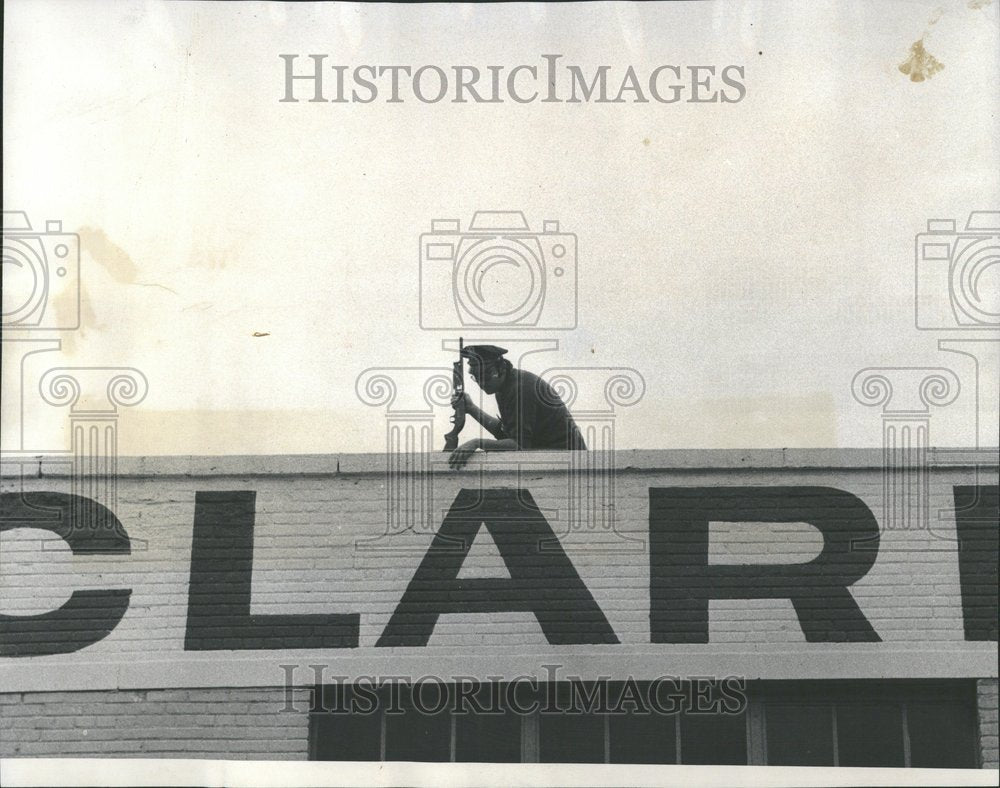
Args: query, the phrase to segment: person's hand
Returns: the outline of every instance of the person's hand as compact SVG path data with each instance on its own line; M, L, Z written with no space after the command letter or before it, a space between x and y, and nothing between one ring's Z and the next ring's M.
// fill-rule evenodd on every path
M458 470L465 466L471 456L476 450L480 448L480 440L477 438L465 442L456 448L451 454L449 458L449 465L453 470Z
M463 402L465 410L468 411L471 409L472 400L470 394L466 392L461 395L453 395L451 399L451 407L455 408L459 402Z

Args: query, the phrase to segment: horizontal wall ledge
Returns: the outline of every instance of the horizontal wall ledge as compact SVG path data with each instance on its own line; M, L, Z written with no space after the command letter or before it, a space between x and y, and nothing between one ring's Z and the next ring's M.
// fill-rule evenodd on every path
M997 676L996 643L966 643L937 647L894 644L743 644L730 648L706 645L656 645L558 646L540 650L527 645L518 651L460 650L430 646L419 649L352 649L317 651L248 651L236 656L231 652L204 654L181 652L162 659L139 662L121 656L90 661L80 654L6 661L0 669L0 693L95 689L152 689L168 687L194 688L308 686L316 683L316 666L322 666L319 676L339 676L348 683L362 677L437 677L446 682L460 676L484 679L497 675L508 681L522 676L548 680L554 670L558 678L651 680L665 676L737 676L748 680L897 679L993 678Z
M978 468L988 472L1000 469L1000 448L929 448L923 456L915 452L888 457L880 448L791 448L787 449L723 449L620 450L611 452L557 452L541 451L476 453L462 471L453 471L447 466L447 452L435 452L425 455L399 455L412 458L413 471L396 462L396 473L431 471L458 474L480 472L506 473L515 469L544 472L562 472L585 468L594 463L624 471L695 471L719 469L829 469L856 470L892 468ZM387 468L387 454L381 453L339 454L118 457L116 475L120 477L222 477L384 474ZM37 454L25 453L5 453L0 462L0 474L3 478L72 476L72 454Z

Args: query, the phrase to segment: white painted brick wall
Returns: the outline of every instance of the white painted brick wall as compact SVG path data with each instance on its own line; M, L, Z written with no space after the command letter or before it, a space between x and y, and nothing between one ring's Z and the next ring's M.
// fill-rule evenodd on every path
M510 455L477 460L462 474L434 471L431 486L436 516L416 533L383 536L387 526L386 482L382 457L149 458L122 461L115 510L134 545L130 556L73 555L53 533L23 528L3 533L0 552L0 611L10 615L38 614L61 606L76 588L132 588L127 615L105 639L71 655L0 659L0 754L202 754L208 757L306 757L306 715L278 715L282 663L334 663L345 675L431 672L518 673L554 660L586 673L619 670L654 678L668 661L673 671L691 675L721 673L758 678L913 677L984 677L979 694L984 763L997 765L995 644L964 641L951 486L958 484L997 484L997 465L935 465L930 471L931 529L884 530L876 564L850 591L884 643L808 645L788 600L716 600L710 604L710 643L697 649L649 643L649 487L804 485L836 487L859 496L882 521L883 476L878 452L791 452L622 452L615 456L617 533L570 528L568 478L560 455L526 455L531 466L515 473ZM375 644L459 488L480 486L529 488L621 642L621 646L550 647L532 613L453 614L441 616L426 649L377 650ZM360 613L359 648L310 654L294 651L184 652L195 492L210 490L255 490L256 512L252 607L253 614ZM804 525L728 524L711 526L710 562L743 563L809 560L821 547L816 531ZM3 491L70 491L66 475L4 475ZM494 551L476 546L462 576L495 576L502 563Z
M1000 768L1000 738L998 738L998 683L997 678L979 680L977 684L977 698L980 746L979 747L980 761L983 768Z
M283 712L287 693L281 688L228 689L191 689L126 691L14 693L0 695L0 755L7 757L195 757L229 759L304 760L308 754L308 714ZM304 707L308 702L309 690L295 689L293 701Z

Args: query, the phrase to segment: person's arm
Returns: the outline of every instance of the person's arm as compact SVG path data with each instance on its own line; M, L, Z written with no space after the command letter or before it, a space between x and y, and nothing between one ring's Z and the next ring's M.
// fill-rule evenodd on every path
M465 406L467 415L471 416L499 441L504 438L502 423L499 419L486 413L474 403L470 395L466 393L465 396L466 401Z
M471 396L465 404L465 412L471 415L475 420L479 422L488 433L498 440L503 440L503 423L496 416L492 416L486 412L472 401ZM491 444L496 441L490 441Z
M501 420L487 415L470 400L466 404L466 410L497 439L476 438L463 443L449 456L449 466L454 469L461 469L475 451L517 451L532 448L534 428L537 412L537 401L530 385L524 385L518 393L518 403L510 429L505 428Z
M478 450L487 451L516 451L519 447L515 440L506 436L501 420L486 413L473 402L471 396L466 392L465 397L465 407L467 415L470 415L484 427L496 439L474 438L463 443L454 450L449 457L449 466L453 469L460 469L467 463L472 454Z
M494 440L480 438L479 441L479 448L484 451L516 451L520 448L515 440L510 438L505 438Z
M452 452L449 458L449 466L453 469L457 470L463 467L468 461L472 454L478 450L487 451L516 451L520 448L515 440L508 438L493 440L482 438L474 438L462 444Z

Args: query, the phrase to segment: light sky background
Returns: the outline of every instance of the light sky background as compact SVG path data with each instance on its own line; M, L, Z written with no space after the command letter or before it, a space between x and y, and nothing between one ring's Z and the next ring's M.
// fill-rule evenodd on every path
M914 324L914 236L936 217L965 221L971 210L1000 210L1000 145L997 133L1000 63L997 5L979 2L719 2L497 6L64 2L23 1L4 4L4 210L26 210L36 227L53 218L81 236L83 327L62 337L62 350L33 356L25 366L25 421L4 405L4 443L10 447L22 426L27 449L66 449L67 411L37 401L37 376L52 366L131 366L150 381L146 400L121 414L118 448L123 455L377 452L385 447L385 412L357 399L355 380L369 366L449 367L441 333L419 329L418 239L436 217L468 220L479 209L522 209L533 229L552 218L578 237L579 325L575 331L525 335L561 341L559 351L533 356L526 366L537 373L550 366L632 367L647 382L643 400L616 413L618 448L881 446L880 410L857 404L850 389L856 371L870 366L949 366L963 382L957 401L932 413L932 444L975 446L974 368L970 358L937 350L938 339L970 334L918 331ZM745 66L746 98L733 104L283 104L282 53L326 53L330 64L542 65L541 54L562 54L562 63L646 73L661 64ZM924 82L914 83L897 69L920 38L945 68ZM4 401L22 381L15 355L4 348ZM980 402L996 401L996 381L984 379ZM447 428L447 409L439 409L435 442Z

